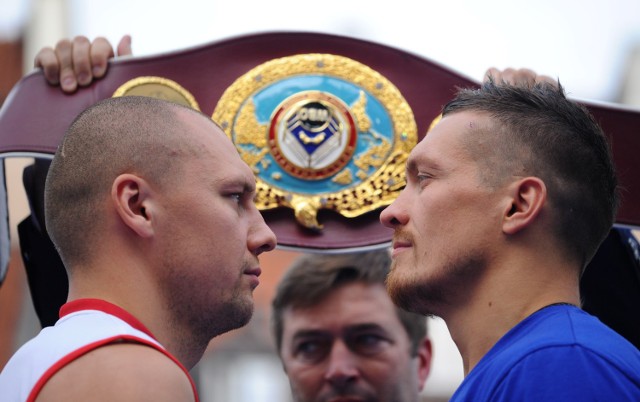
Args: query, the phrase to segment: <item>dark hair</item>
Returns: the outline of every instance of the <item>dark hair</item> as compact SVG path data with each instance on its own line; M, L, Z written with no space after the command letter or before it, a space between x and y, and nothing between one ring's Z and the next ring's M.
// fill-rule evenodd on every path
M391 261L388 251L384 250L367 252L329 255L323 254L315 254L303 255L296 260L285 274L277 287L276 294L272 303L272 330L278 351L281 349L284 310L289 307L298 308L309 307L321 302L325 298L330 296L331 292L341 285L357 282L385 285L385 281L389 271ZM421 341L425 338L427 331L425 317L401 309L396 306L396 312L411 341L411 354L416 355Z
M561 85L542 82L527 87L510 85L489 80L478 89L461 89L455 98L444 107L443 116L462 111L472 111L486 113L492 118L492 126L476 131L487 144L481 148L468 143L468 149L483 169L486 181L492 184L512 175L531 175L542 179L546 186L552 215L553 233L569 253L580 262L583 269L593 256L613 224L618 204L617 179L609 145L602 130L585 107L567 98Z

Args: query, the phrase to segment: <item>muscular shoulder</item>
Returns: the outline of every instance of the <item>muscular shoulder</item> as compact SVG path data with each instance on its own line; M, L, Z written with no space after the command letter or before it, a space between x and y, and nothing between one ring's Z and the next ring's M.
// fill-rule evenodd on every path
M86 354L65 366L46 383L38 397L38 402L59 401L62 394L65 400L126 401L151 400L156 401L193 401L195 397L188 377L176 363L159 351L147 346L133 343L118 343L101 347Z

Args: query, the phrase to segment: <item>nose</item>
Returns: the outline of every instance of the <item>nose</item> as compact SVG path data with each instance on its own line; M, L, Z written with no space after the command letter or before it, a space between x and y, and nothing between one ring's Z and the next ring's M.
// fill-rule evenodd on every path
M403 194L406 192L403 190L395 201L382 211L380 215L380 222L385 226L394 229L401 225L406 225L409 219L409 216L404 205L404 199Z
M248 247L253 254L257 256L261 253L271 251L276 247L277 241L276 235L266 223L261 213L254 206L254 222L248 238Z
M337 389L343 389L353 382L357 380L360 375L357 363L357 358L342 341L336 341L333 346L330 355L324 379Z

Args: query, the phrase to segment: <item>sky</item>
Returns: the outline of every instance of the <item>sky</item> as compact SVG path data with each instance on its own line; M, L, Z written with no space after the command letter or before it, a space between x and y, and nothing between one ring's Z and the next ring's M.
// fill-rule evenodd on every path
M66 0L69 12L67 35L105 36L115 44L124 33L133 35L135 55L147 55L186 48L242 34L278 30L311 31L351 36L397 47L436 61L479 81L488 67L527 67L544 74L559 77L569 94L576 98L613 102L619 92L626 59L633 48L640 46L640 0L457 0L443 1L421 0L326 0L319 2L280 0L259 1L255 0L185 0L166 2L146 0L114 0L104 1ZM30 6L39 0L0 0L0 39L15 35L21 24L29 18ZM60 38L51 38L50 46Z
M128 0L112 0L105 2L69 0L71 15L70 35L105 36L115 43L124 33L133 35L135 54L146 55L184 48L247 33L278 30L314 31L352 36L401 48L443 64L479 81L488 67L528 67L538 72L560 78L570 94L577 98L610 101L617 96L627 55L634 46L640 46L640 0L454 0L450 1L410 0L379 1L375 0L326 0L319 2L306 2L286 0L254 1L182 0L169 7L160 2Z

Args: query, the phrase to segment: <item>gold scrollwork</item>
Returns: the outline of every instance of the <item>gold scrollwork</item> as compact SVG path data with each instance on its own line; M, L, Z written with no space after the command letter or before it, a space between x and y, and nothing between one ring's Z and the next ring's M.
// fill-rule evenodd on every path
M245 161L256 171L258 163L265 154L249 155L238 147L239 143L252 144L254 149L263 149L267 139L267 125L258 123L254 114L252 96L264 87L290 77L311 74L332 76L352 83L373 96L383 105L391 119L393 134L393 143L386 141L358 156L354 162L359 169L358 177L363 180L353 187L334 193L324 193L312 195L296 193L267 184L258 177L256 203L261 210L283 207L294 208L296 218L300 224L313 230L320 230L323 226L317 222L317 211L322 208L334 210L346 217L351 218L390 204L394 200L405 185L404 173L406 158L417 141L417 128L412 110L398 89L382 75L365 65L346 57L328 54L303 54L271 60L259 65L237 79L222 95L211 118L222 126L229 138L236 140L236 145ZM358 131L377 135L371 129L371 121L365 112L366 102L365 93L361 92L360 97L350 109L355 118ZM346 182L351 179L346 175L337 175L335 179ZM370 167L379 168L370 175L366 174Z

